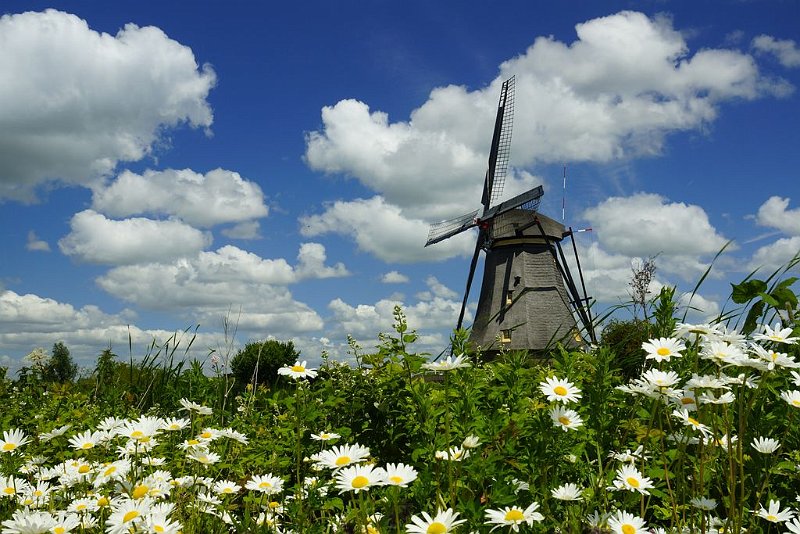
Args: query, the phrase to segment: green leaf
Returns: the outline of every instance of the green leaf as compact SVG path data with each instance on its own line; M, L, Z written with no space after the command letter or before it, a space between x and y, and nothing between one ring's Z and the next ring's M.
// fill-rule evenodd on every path
M765 305L764 301L760 301L753 305L753 306L749 311L742 330L742 333L746 335L754 331L757 325L757 321L763 312Z
M754 298L760 293L766 292L768 288L766 282L759 280L750 280L737 284L732 284L732 300L738 304L743 304L748 302Z

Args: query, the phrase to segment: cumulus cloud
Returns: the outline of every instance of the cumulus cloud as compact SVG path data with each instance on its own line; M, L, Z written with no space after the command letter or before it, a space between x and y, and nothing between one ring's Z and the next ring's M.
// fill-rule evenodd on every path
M702 128L716 118L720 104L733 99L750 99L785 91L785 82L774 82L762 77L752 56L731 49L704 49L691 54L683 35L673 28L669 19L627 11L576 25L577 40L569 44L540 36L525 53L501 64L499 76L487 87L473 92L457 85L433 89L427 101L411 113L409 120L391 121L387 114L356 100L344 100L322 109L322 129L307 134L306 162L315 170L352 176L411 218L422 218L429 221L470 211L478 202L501 81L516 74L515 126L511 154L513 168L544 162L581 161L606 162L615 159L660 153L668 133ZM508 192L536 185L512 169Z
M325 211L321 214L302 217L300 221L302 235L310 237L333 233L354 239L360 250L370 253L387 262L404 263L441 260L457 256L468 256L474 248L475 236L469 232L454 237L430 247L424 247L427 237L429 225L422 220L405 218L398 207L388 203L380 195L367 199L358 199L351 201L338 201L326 206Z
M50 247L48 243L38 238L36 234L32 229L28 233L27 238L26 249L32 251L50 252Z
M318 243L302 243L297 257L298 263L295 269L295 273L298 279L307 278L329 278L346 276L350 274L347 270L343 263L339 262L332 266L326 266L325 262L327 258L325 247Z
M92 210L85 210L74 215L70 222L71 232L59 241L59 247L63 253L81 262L111 265L123 265L152 262L166 262L178 257L194 254L210 245L213 240L210 235L177 220L155 220L143 218L133 218L121 220L112 220Z
M260 237L260 225L258 221L249 221L237 224L232 227L223 229L222 234L229 238L245 240L256 239Z
M67 345L75 362L82 366L92 366L102 347L110 347L119 354L127 354L129 334L135 347L146 347L155 340L158 346L172 337L173 342L181 338L180 333L161 330L143 329L133 324L136 318L132 311L124 310L118 314L109 314L92 305L76 308L70 304L33 294L19 294L9 290L0 292L0 346L11 353L23 355L40 346L46 349L59 340ZM213 334L200 334L195 341L195 348L202 347L201 351L213 344L218 336ZM182 341L184 348L189 340L183 337ZM12 361L14 365L18 366L20 361Z
M215 82L215 72L208 66L199 67L191 49L171 39L159 29L128 24L114 36L92 30L85 21L76 16L53 10L2 16L0 20L0 40L3 50L26 52L0 54L0 72L12 73L0 87L0 99L4 104L0 119L0 152L5 155L0 162L0 197L23 201L34 201L37 186L55 180L61 183L88 185L111 173L119 161L137 161L150 153L166 128L187 124L193 127L209 127L212 122L212 111L206 99Z
M753 48L759 52L774 55L783 66L789 68L793 68L800 67L800 49L794 40L780 40L768 35L760 35L753 39L752 44Z
M756 222L760 225L775 228L786 234L794 236L800 235L800 208L788 209L790 199L777 196L772 196L760 206L756 218Z
M397 271L393 270L383 274L381 278L381 282L387 284L401 284L409 282L409 277Z
M754 270L758 269L762 276L768 275L785 267L792 260L800 255L800 236L793 236L795 237L782 238L768 245L759 248L753 255L748 265L748 270ZM798 272L798 266L796 263L792 271Z
M687 256L716 253L725 245L726 239L718 233L710 223L707 215L701 207L678 202L670 202L660 195L644 193L639 193L628 197L611 197L585 211L583 216L588 220L601 243L609 252L635 256L651 256L659 254L679 256Z
M253 182L244 179L236 172L218 169L202 174L189 169L177 170L168 169L163 171L148 170L141 175L125 170L109 184L96 186L93 191L92 208L111 217L123 218L137 215L164 216L176 217L193 226L206 228L225 223L238 223L268 216L268 211L261 188ZM241 226L230 232L251 236L254 227Z

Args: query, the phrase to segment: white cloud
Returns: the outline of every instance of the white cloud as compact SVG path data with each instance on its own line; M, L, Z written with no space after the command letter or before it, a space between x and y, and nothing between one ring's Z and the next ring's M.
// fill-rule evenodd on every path
M27 238L26 249L32 251L50 252L50 247L48 243L38 238L36 234L32 229L28 233Z
M748 264L748 269L751 270L759 269L760 277L767 276L785 267L794 258L800 255L800 236L779 239L768 245L761 247L756 251ZM793 271L798 273L798 265L795 265Z
M773 54L784 67L791 68L800 67L800 49L794 40L779 40L767 35L760 35L753 39L752 44L753 48L759 52Z
M55 180L63 183L89 185L113 171L119 161L138 161L151 152L166 128L184 124L196 127L209 127L212 122L212 112L206 99L215 82L215 74L209 66L199 67L191 49L169 38L159 29L128 24L114 36L94 31L80 17L53 10L40 13L32 12L3 16L0 20L0 41L6 53L0 55L0 72L12 73L0 87L0 100L4 105L0 121L0 150L5 156L0 163L0 197L26 201L34 201L36 186Z
M600 161L659 153L669 132L701 129L716 118L720 104L728 100L782 93L787 83L763 79L752 57L730 49L705 49L690 55L687 43L668 19L628 11L576 25L577 40L569 44L540 36L525 53L502 64L500 76L484 89L469 92L465 87L450 86L434 89L425 103L411 113L409 121L390 121L388 115L356 100L343 100L322 110L322 128L307 135L306 161L312 169L352 176L384 198L387 205L396 206L405 217L432 220L467 212L478 203L501 80L513 74L517 75L514 136L510 162L517 167L543 162ZM512 174L508 192L536 185L517 172Z
M129 334L135 349L144 349L155 339L159 345L176 334L163 330L145 330L134 325L135 315L129 309L117 314L107 314L94 305L76 308L69 304L33 294L19 294L8 290L0 292L0 344L7 352L24 355L37 347L43 347L47 352L54 343L61 341L67 345L75 362L82 366L92 367L101 350L110 346L119 355L127 357ZM212 334L199 334L194 345L201 353L220 336ZM183 337L181 346L185 347L189 338ZM12 361L18 367L20 362Z
M612 197L585 211L583 215L589 221L600 242L609 252L624 254L630 256L653 256L659 254L670 256L692 256L717 253L726 243L725 238L719 235L710 223L704 210L699 206L676 202L670 202L660 195L643 193L639 193L628 197Z
M304 279L339 277L349 274L344 264L325 265L326 253L322 245L315 243L304 243L299 249L297 266L293 267L284 259L265 259L231 245L222 247L215 251L205 251L167 263L131 265L112 269L97 279L97 284L107 292L123 300L151 310L177 311L191 320L203 323L216 322L231 310L238 310L235 315L239 330L258 334L271 333L284 340L296 333L320 330L324 325L317 312L304 303L296 301L286 286Z
M235 239L248 240L260 238L260 225L258 221L246 221L238 224L232 227L223 229L222 234L230 238Z
M456 236L430 247L424 247L427 237L429 225L422 220L405 218L397 206L386 203L382 197L377 196L370 199L358 199L351 201L338 201L328 205L322 214L308 216L301 218L301 233L305 236L316 236L333 233L353 238L361 250L370 253L387 262L404 263L441 260L457 256L468 256L474 248L475 238L471 232Z
M381 282L387 284L401 284L409 282L409 277L397 271L393 270L383 274L381 278Z
M800 235L800 208L788 210L790 199L777 196L772 196L760 206L757 215L756 220L759 225L775 228L789 235L796 236Z
M721 309L718 301L710 299L698 293L693 294L685 293L679 296L678 301L679 305L687 310L687 319L690 317L699 317L702 322L707 322L719 316ZM689 322L693 322L691 319Z
M118 221L109 219L93 210L85 210L74 215L70 223L72 232L59 241L59 247L63 253L83 262L113 265L121 265L152 262L168 262L175 258L194 254L211 244L212 239L210 234L202 232L177 220L154 220L142 218L132 218Z
M244 179L236 172L220 169L215 169L203 175L189 169L177 170L170 169L162 171L147 170L141 175L125 170L108 185L94 187L92 208L111 217L123 218L135 215L167 216L176 217L193 226L200 227L211 227L219 224L243 222L267 216L268 211L261 188L253 182ZM248 229L252 232L252 227L238 227L238 233Z

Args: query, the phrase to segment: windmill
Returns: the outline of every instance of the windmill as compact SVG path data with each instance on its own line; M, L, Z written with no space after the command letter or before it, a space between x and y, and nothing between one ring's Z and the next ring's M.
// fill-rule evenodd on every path
M489 351L499 350L498 341L508 349L543 350L557 341L576 346L581 340L575 316L580 320L584 331L594 343L594 333L576 247L572 241L584 296L579 295L576 283L568 267L560 242L567 236L572 237L572 232L556 221L537 212L543 192L542 186L538 186L503 202L497 203L503 191L510 153L513 118L515 76L503 83L496 117L482 197L483 209L431 225L426 246L434 244L475 227L479 230L477 240L470 265L457 327L461 329L473 279L481 250L486 254L483 278L477 310L470 336L470 343Z

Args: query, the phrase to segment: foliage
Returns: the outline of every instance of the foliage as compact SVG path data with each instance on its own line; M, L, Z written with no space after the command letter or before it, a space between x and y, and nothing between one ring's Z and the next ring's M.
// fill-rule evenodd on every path
M63 342L56 342L53 347L51 356L47 364L44 369L44 380L51 382L64 383L71 382L76 378L78 368L72 359L69 350Z
M201 363L174 359L179 340L151 349L141 362L119 362L109 350L100 355L93 379L70 388L41 388L36 373L0 388L5 409L0 414L0 431L20 430L31 441L0 455L0 481L11 475L31 484L48 479L48 502L38 510L63 511L82 496L110 496L113 508L126 502L174 504L170 519L181 523L183 532L277 532L279 528L307 532L402 531L413 515L450 508L466 521L461 532L489 532L486 511L537 504L544 521L518 525L523 532L608 532L609 515L624 510L667 532L768 532L771 521L756 514L773 499L789 507L800 484L800 433L794 396L800 377L792 366L800 354L795 338L800 332L794 311L745 339L728 328L735 322L700 325L677 324L673 289L665 287L652 302L651 322L606 329L600 346L581 350L555 349L547 360L534 359L525 352L502 352L489 363L464 351L467 333L455 332L451 341L453 353L435 364L414 349L418 337L399 308L394 309L394 332L380 335L376 349L366 352L352 339L349 354L355 366L332 360L326 353L315 377L292 378L294 356L275 381L251 382L228 404L225 376L204 374ZM345 469L315 468L314 456L335 446L357 444L369 448L368 460L380 468L400 462L414 467L417 476L407 487L376 485L357 493L334 486ZM754 295L763 305L761 320L787 312L781 301L792 302L791 285L776 281ZM83 431L109 427L108 415L126 419L93 449L74 448L66 441ZM270 495L244 485L266 473L280 477L284 489ZM165 429L167 417L184 419L185 429L153 431L153 436L133 437L156 417ZM643 341L662 337L683 345L669 356L641 348ZM16 495L0 499L0 520L7 521L24 506ZM85 532L109 531L112 511L102 507L90 513L98 523ZM131 468L118 479L104 482L101 476L112 462L128 462ZM579 500L562 500L551 493L569 482L581 491ZM780 443L772 454L759 452L752 442L764 436ZM558 379L580 397L569 400L547 383ZM636 491L620 471L632 468L644 491ZM623 353L636 358L638 370L619 364ZM697 507L699 498L713 500L713 511ZM191 450L203 451L207 463L192 460ZM232 491L215 490L215 483L236 484Z
M300 357L300 352L296 350L292 341L265 340L247 343L231 360L231 370L235 379L242 387L246 384L251 383L256 386L260 384L274 385L278 375L277 372L280 367L294 363Z

